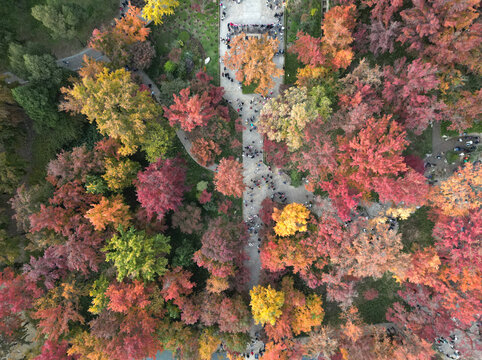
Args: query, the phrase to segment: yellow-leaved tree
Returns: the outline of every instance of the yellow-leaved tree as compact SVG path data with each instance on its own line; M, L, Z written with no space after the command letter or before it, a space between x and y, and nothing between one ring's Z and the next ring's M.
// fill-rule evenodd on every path
M309 216L309 211L306 207L301 204L293 203L288 205L281 211L275 207L272 217L276 224L274 228L275 233L279 236L289 236L293 235L297 232L303 232L307 230L307 220Z
M274 289L269 285L266 287L259 285L253 288L250 292L251 299L250 304L254 320L255 320L256 324L263 324L269 323L273 326L276 322L276 319L282 315L281 308L284 303L284 293Z
M297 335L303 332L309 332L313 327L321 325L322 321L324 317L324 311L322 307L322 300L320 296L315 294L311 294L306 300L305 306L296 307L294 313L294 317L292 325L293 332Z
M213 328L205 328L202 333L199 339L199 355L200 359L205 360L210 360L213 354L217 349L221 343L221 339L217 336Z
M417 209L417 207L413 206L410 207L404 206L399 205L399 206L389 208L386 212L386 215L403 220L405 220L409 218L411 214L413 214Z
M163 24L162 18L166 15L170 15L174 14L174 9L179 5L179 1L175 0L147 0L145 5L143 9L143 16L148 20L153 21L155 25Z
M80 356L81 359L96 360L109 360L109 356L103 351L103 345L101 339L100 339L86 331L82 331L77 333L72 339L69 339L71 346L67 351L67 354L71 356Z
M120 155L129 155L135 153L139 145L143 144L146 130L146 124L158 121L162 113L161 109L146 91L139 91L139 86L131 79L131 73L122 68L114 71L105 68L95 78L85 77L74 83L72 88L61 88L66 100L60 104L60 109L84 114L90 122L96 122L98 131L102 134L116 139L123 145L119 150Z

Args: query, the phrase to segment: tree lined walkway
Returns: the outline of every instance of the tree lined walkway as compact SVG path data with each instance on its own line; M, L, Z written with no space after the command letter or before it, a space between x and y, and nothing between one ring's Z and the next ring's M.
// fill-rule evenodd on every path
M262 162L262 156L252 158L244 156L243 160L244 174L244 181L248 188L243 195L243 219L251 226L250 245L246 249L249 259L246 264L250 272L249 289L259 284L261 267L258 245L258 229L261 224L259 216L262 201L277 192L285 193L288 203L293 202L303 203L314 198L313 194L305 190L304 185L296 188L289 185L289 177L268 166ZM225 39L228 35L228 23L248 25L277 24L278 20L274 15L283 11L283 9L270 9L266 6L265 1L257 0L244 0L239 4L231 2L224 4L226 15L220 24L220 37ZM236 108L239 104L243 103L240 113L243 123L253 117L256 124L264 101L260 95L243 94L241 86L235 79L232 83L229 78L221 77L220 85L225 89L225 98ZM263 148L263 138L252 126L245 126L243 133L243 148L249 146L261 152ZM271 95L273 97L279 94L279 87L282 82L282 77L275 79L276 85ZM271 177L276 190L269 189L262 178ZM284 56L275 56L275 62L279 68L283 68L284 62ZM220 41L220 58L222 59L227 50L227 46ZM236 75L229 70L224 71L224 63L220 63L221 71L229 73L232 79ZM280 39L280 48L284 48L284 40ZM261 184L257 186L253 182L259 179Z

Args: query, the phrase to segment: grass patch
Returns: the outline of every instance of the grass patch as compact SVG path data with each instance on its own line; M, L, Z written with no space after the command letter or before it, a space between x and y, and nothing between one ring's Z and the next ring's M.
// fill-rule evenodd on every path
M408 252L413 251L419 248L424 248L433 245L434 241L432 236L432 232L434 225L434 223L428 219L428 214L429 208L425 206L418 208L407 220L399 220L400 233L402 234L403 251Z
M459 158L459 154L452 150L448 150L450 151L447 151L446 156L445 156L449 164L455 163L458 162Z
M296 34L300 30L314 37L320 37L321 33L322 12L321 11L321 2L313 2L309 0L301 0L301 3L289 3L285 11L285 25L286 29L285 44L285 49L289 48L296 40ZM285 52L285 67L284 84L293 84L296 80L297 69L303 66L303 64L297 60L297 55Z
M70 151L72 147L84 144L92 148L94 142L101 139L94 126L80 123L72 117L66 115L65 120L72 121L73 126L67 127L62 127L51 129L49 133L34 134L32 145L32 159L31 170L28 174L27 182L30 184L36 184L41 183L45 180L47 163L53 159L63 150Z
M363 320L369 324L374 324L386 322L385 314L388 308L399 299L397 292L400 288L400 286L391 275L390 273L385 273L381 279L376 280L372 278L368 278L359 284L357 289L359 294L358 298L355 300L355 304L359 310ZM379 295L374 300L366 300L363 296L364 292L371 289L376 289Z
M451 122L449 121L442 121L441 124L441 134L447 136L454 137L452 136L457 136L459 135L458 131L454 130L449 130L448 128L451 124Z
M298 171L294 169L290 172L291 185L294 187L298 187L302 185L303 184L302 179L306 174Z
M423 159L424 159L426 155L432 152L432 128L428 127L421 135L415 135L412 131L407 131L407 139L410 143L406 150L404 152L405 156L410 154L415 155Z
M245 94L254 94L256 89L258 86L258 82L253 82L249 85L245 85L243 82L242 87L242 93Z
M167 55L172 48L171 43L178 39L184 42L183 52L188 51L193 54L194 67L193 76L198 69L205 68L207 74L213 77L213 83L219 86L219 52L218 45L219 23L219 6L215 3L209 3L205 5L202 12L197 9L191 8L191 2L187 0L180 0L180 5L176 10L174 15L166 17L163 24L160 26L151 25L151 33L150 38L156 49L156 57L147 72L154 80L163 73L161 66L167 61ZM205 65L204 61L208 56L210 59L209 63Z
M171 158L176 156L180 156L185 160L187 165L186 184L191 187L191 191L186 196L187 199L192 201L196 200L195 195L191 194L192 191L196 192L195 191L196 184L201 181L212 182L214 174L213 172L197 164L187 152L177 136L174 139L172 148L165 157ZM193 195L195 197L190 197L189 194Z
M285 62L284 83L287 84L294 84L296 81L296 77L298 68L302 67L302 63L298 61L297 56L298 55L286 52L285 53Z

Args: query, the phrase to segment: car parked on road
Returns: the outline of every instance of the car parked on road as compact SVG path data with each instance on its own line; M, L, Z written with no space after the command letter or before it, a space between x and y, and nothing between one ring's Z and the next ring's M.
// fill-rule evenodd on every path
M458 146L453 149L456 152L462 152L469 153L476 150L477 147L474 145L473 145L466 147L462 147Z

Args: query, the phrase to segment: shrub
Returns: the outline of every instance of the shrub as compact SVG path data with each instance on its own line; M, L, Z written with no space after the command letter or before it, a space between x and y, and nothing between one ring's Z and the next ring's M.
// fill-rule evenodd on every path
M176 64L170 60L168 60L164 65L164 71L169 74L173 74L177 67L177 64Z

